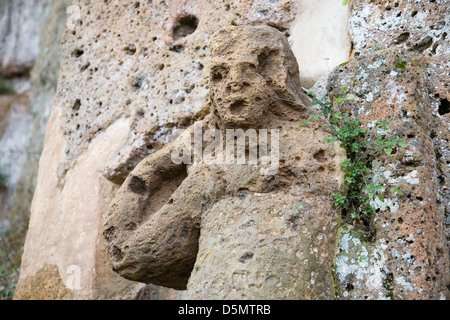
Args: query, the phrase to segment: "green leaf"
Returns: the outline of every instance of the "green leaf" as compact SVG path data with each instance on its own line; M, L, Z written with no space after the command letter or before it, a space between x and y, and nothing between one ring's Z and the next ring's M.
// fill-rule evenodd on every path
M343 0L342 5L344 6L348 4L348 0Z
M378 199L382 202L386 201L385 200L381 195L378 195Z
M356 98L356 96L352 94L350 94L346 96L345 99L346 100L355 100Z
M403 195L403 193L399 187L392 187L390 190L390 191L393 195L396 191L400 196Z
M386 148L385 151L389 156L392 152L394 150L391 148Z
M407 146L407 144L406 143L401 141L401 142L398 143L399 146L403 148L406 148Z
M303 121L299 123L300 126L304 126L308 125L309 121Z
M312 115L308 118L311 120L319 120L319 117L316 115Z
M345 66L350 63L350 61L346 61L346 62L340 64L341 67Z
M406 68L407 62L405 61L399 61L401 62L397 62L395 66L396 69L406 70Z

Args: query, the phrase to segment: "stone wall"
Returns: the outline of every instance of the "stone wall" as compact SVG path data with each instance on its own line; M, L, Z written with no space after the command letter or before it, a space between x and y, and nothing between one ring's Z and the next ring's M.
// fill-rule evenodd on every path
M355 103L346 104L346 113L357 116L366 124L373 124L377 119L389 121L391 133L403 138L408 147L394 154L377 156L373 163L373 181L386 187L386 191L393 186L403 189L403 195L384 193L386 199L373 204L376 210L375 222L377 226L376 239L371 243L354 234L352 226L344 224L341 230L340 243L336 263L336 274L340 298L367 299L448 299L449 269L449 219L448 166L450 158L448 143L449 113L448 109L449 89L448 63L450 56L447 34L450 30L450 15L447 1L362 1L353 1L353 9L348 28L353 42L355 58L350 63L335 70L329 78L328 87L332 96L336 98L343 87L348 86L357 99ZM372 134L380 136L372 127Z
M214 32L225 25L238 24L269 24L295 39L291 31L298 14L299 3L292 1L216 1L173 1L169 2L119 1L96 2L74 1L74 5L80 8L80 17L72 29L66 29L62 46L62 66L51 120L41 161L38 185L33 201L32 214L22 266L20 287L25 288L46 265L56 265L63 283L70 279L69 267L75 265L81 268L81 290L74 290L74 296L86 298L127 295L129 285L113 274L104 253L100 225L110 200L127 175L141 159L173 140L180 132L194 121L203 117L207 109L209 40ZM44 231L47 237L39 237ZM27 295L18 293L17 298ZM346 19L345 15L336 19Z
M344 82L358 90L365 112L373 110L366 122L377 116L392 115L391 104L376 104L377 99L392 101L402 119L426 106L429 114L413 123L417 139L410 137L411 152L420 159L420 164L396 173L395 178L406 177L406 181L428 181L411 190L412 200L401 199L406 206L402 214L403 226L397 229L398 218L389 208L380 218L384 226L376 242L365 246L343 225L338 242L343 254L337 254L336 264L346 258L350 261L357 258L344 255L354 245L358 259L364 249L378 259L370 261L371 279L377 282L374 288L350 280L347 276L358 277L358 272L337 272L338 298L384 298L392 293L395 298L446 298L448 250L442 243L445 231L444 216L448 216L448 127L448 88L444 70L448 70L448 8L445 1L370 1L356 0L343 7L341 0L219 1L118 1L87 1L75 0L70 25L64 32L61 55L62 61L56 94L39 169L39 173L16 298L74 298L91 299L114 298L182 298L184 293L126 281L112 271L106 253L102 232L103 218L108 213L110 203L129 174L141 160L173 141L194 122L205 118L209 111L210 40L213 33L227 25L270 25L286 35L298 60L302 85L309 88L320 78L328 84L328 90L333 97ZM387 81L392 78L395 88L406 87L402 81L425 94L408 96L400 103L398 93L383 92L376 96L364 82L354 82L352 75L363 70ZM399 62L407 60L407 72L385 73ZM380 54L390 54L382 68L373 71L371 66L381 59ZM57 288L47 291L37 290L41 283L52 283ZM409 216L408 211L423 204L423 214ZM418 235L415 225L426 214L425 226ZM438 123L433 135L428 132L429 120ZM393 47L405 53L388 53L382 50ZM423 193L433 194L433 189L438 196L429 200ZM403 248L398 240L415 242ZM417 264L414 274L409 270L409 262ZM392 162L381 158L384 169ZM345 68L338 65L355 57ZM394 243L385 252L386 240ZM425 249L421 247L422 240L431 244ZM394 261L396 249L402 258ZM414 149L415 144L420 144L422 149ZM334 70L329 80L323 80ZM422 157L420 150L429 154Z

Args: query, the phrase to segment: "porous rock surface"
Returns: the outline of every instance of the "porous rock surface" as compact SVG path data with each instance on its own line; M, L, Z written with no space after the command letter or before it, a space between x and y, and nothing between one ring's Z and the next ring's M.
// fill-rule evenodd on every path
M372 206L375 210L376 239L368 241L355 231L352 225L343 224L340 230L338 252L335 264L338 297L346 299L448 299L449 269L449 214L448 167L450 158L448 100L450 95L448 74L450 53L447 38L450 20L447 1L357 1L352 1L352 13L349 26L356 58L347 65L338 67L329 78L328 86L331 96L335 98L346 85L357 98L355 102L347 104L343 111L362 120L368 130L368 136L373 140L385 134L390 138L401 137L408 147L395 149L393 154L366 155L374 159L372 170L374 184L386 186L381 193L385 200L373 199ZM376 120L390 121L388 133L375 128ZM399 187L403 195L389 191L393 187Z
M33 278L45 265L56 265L64 285L70 275L66 272L73 264L81 268L81 289L73 292L76 298L127 297L137 284L121 279L112 272L107 261L99 223L118 187L139 161L168 143L196 119L203 118L207 112L206 104L208 89L207 64L209 36L222 25L230 25L239 19L240 23L252 23L246 15L253 9L246 7L246 2L175 1L165 2L127 1L79 1L72 2L71 15L62 40L62 64L51 119L47 129L46 144L40 162L40 173L31 210L32 214L21 270L19 286L32 287L38 285ZM295 16L295 8L284 1L272 4L270 12L259 15L260 23L268 23L277 18L267 13L288 10L290 15ZM70 200L77 194L82 199L80 192L91 195L83 201ZM157 293L165 297L180 297L158 288ZM294 20L282 18L287 24Z
M105 169L105 176L113 182L122 183L130 171L147 155L157 150L172 140L195 119L201 117L208 96L207 61L209 54L209 38L217 29L233 23L263 23L277 25L287 31L295 16L295 1L283 1L272 4L270 10L262 14L255 14L262 5L257 3L249 6L247 1L189 1L182 0L169 2L113 1L109 3L74 1L81 9L81 19L75 31L67 33L63 43L63 54L67 57L62 66L62 75L77 74L76 78L62 76L60 86L66 90L59 90L58 102L64 107L64 132L68 140L64 162L59 166L59 179L63 180L66 172L73 164L80 152L86 148L90 141L118 118L126 116L132 118L129 137L117 156ZM76 84L79 89L74 92L69 91Z
M194 165L176 164L171 160L172 152L196 130L192 128L171 144L142 161L131 173L116 195L105 221L104 232L113 269L125 278L180 289L187 289L187 297L193 299L218 299L333 298L331 267L336 227L339 216L329 195L340 190L343 176L337 159L343 160L345 152L336 145L324 143L324 139L330 135L320 129L300 128L297 123L312 113L309 101L301 91L297 64L285 37L276 29L268 27L231 27L218 31L211 43L211 114L204 121L193 124L207 128L230 129L265 128L278 130L280 135L280 166L278 172L268 175L261 174L261 164L232 164L199 162ZM296 208L301 203L304 209L297 212Z
M80 18L74 28L66 30L62 48L63 63L52 120L49 126L35 197L19 287L38 288L46 276L61 288L44 292L49 297L114 298L180 298L181 294L160 287L139 285L125 281L111 271L104 247L102 215L108 212L109 205L117 190L140 161L172 141L194 122L208 116L210 36L225 25L264 24L277 28L290 38L295 54L308 51L306 58L312 56L326 66L326 70L341 62L327 54L316 54L312 44L320 44L340 54L350 51L350 46L328 40L330 32L322 32L335 23L335 12L323 1L312 1L319 11L317 19L303 11L306 1L137 1L76 1L72 3L80 8ZM392 46L406 51L399 62L414 58L427 56L428 62L420 61L418 87L434 87L429 92L434 132L430 134L433 144L422 150L432 150L436 156L432 173L424 173L431 165L418 165L417 175L412 169L401 180L411 188L419 175L437 177L436 200L425 200L438 208L448 222L444 232L449 240L448 139L448 39L448 5L446 0L426 1L382 1L351 0L352 12L349 27L354 49L351 56L363 56ZM339 230L337 262L347 259L343 273L335 272L338 298L441 298L447 296L443 287L445 280L445 253L441 253L439 216L427 208L424 224L428 230L433 221L437 222L437 231L425 234L426 250L416 249L422 245L408 236L405 257L393 260L399 245L388 247L381 235L370 244L346 223ZM207 247L218 245L203 233L199 239L199 258L186 264L200 268L191 272L192 280L187 285L191 297L221 297L217 289L228 297L257 296L255 287L285 297L295 293L304 298L320 297L321 293L306 289L307 275L283 292L281 288L287 277L254 276L262 256L271 259L281 252L264 252L264 246L255 246L244 252L227 274L217 274L217 283L204 283L204 290L195 285L210 266L200 265L199 260L207 261ZM217 201L213 208L227 207L242 211L238 201L266 210L269 205L263 198L256 202L258 195L243 190L232 204L233 193L225 195L223 207ZM228 247L235 246L228 231L241 222L232 220L230 228L215 225L215 214L203 216L200 226L223 238ZM157 198L161 205L185 177L196 168L187 168L175 176L162 172L162 176L170 180L168 191L162 190ZM67 287L67 267L77 264L82 269L81 289L60 295ZM312 32L304 32L313 38L304 42L298 31L317 22L319 26ZM403 237L406 231L385 225L382 230L390 235ZM341 79L334 76L333 95L342 87L340 80L353 84L351 79ZM414 215L402 224L412 230L419 217ZM282 223L274 218L272 231L281 232ZM286 243L283 238L291 238L292 230L287 227L279 242ZM219 282L232 273L235 285ZM254 217L258 224L269 221L269 215ZM251 288L237 291L245 280L252 283ZM361 91L371 100L371 94L361 81ZM425 199L413 189L411 197L417 196L415 203ZM376 217L384 221L390 218L390 210L385 208L386 217ZM389 261L394 267L386 269L381 261ZM409 267L417 261L416 273L412 274ZM306 73L310 87L316 78ZM299 256L305 257L304 246L300 245ZM291 207L290 197L286 196L283 203ZM356 61L345 72L353 73ZM413 131L427 131L418 124ZM374 73L374 77L384 78L387 74ZM249 265L249 273L243 272L241 267ZM386 112L378 106L374 110L382 114ZM218 253L210 261L222 260ZM38 291L23 296L34 298ZM252 175L250 166L243 176ZM309 135L298 132L304 141ZM423 279L422 270L431 276ZM325 239L323 250L331 242ZM301 267L307 271L313 263ZM137 179L137 189L144 185ZM315 230L313 224L307 223L311 231ZM371 276L364 275L361 270L370 272ZM421 160L431 160L419 154ZM318 251L327 257L331 253ZM188 282L184 273L182 283ZM419 143L428 144L422 137ZM389 160L381 158L382 165ZM259 229L253 226L249 233ZM432 184L425 186L432 191Z

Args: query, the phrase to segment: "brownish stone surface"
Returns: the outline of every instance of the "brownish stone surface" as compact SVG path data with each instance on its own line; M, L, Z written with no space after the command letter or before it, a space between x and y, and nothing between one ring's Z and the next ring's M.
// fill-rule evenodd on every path
M287 299L304 298L321 299L334 297L331 270L336 227L339 216L330 195L339 192L343 180L338 159L344 160L345 152L336 145L324 143L324 139L330 136L320 128L300 128L298 123L312 113L310 103L301 90L295 59L285 37L276 29L268 27L230 27L217 31L211 43L211 115L195 125L205 129L218 128L223 132L227 129L277 129L280 134L280 169L267 175L261 173L262 164L232 164L199 162L194 165L176 164L171 160L172 150L185 143L195 129L191 128L171 144L148 157L135 168L117 193L105 221L104 232L113 269L127 279L187 290L187 297L194 299L222 298ZM301 203L305 208L297 213L296 206ZM240 109L236 112L236 103Z
M371 205L375 210L376 238L373 243L362 243L349 251L345 250L338 255L338 272L341 283L341 293L347 291L348 296L376 298L393 297L397 299L433 299L448 298L449 268L448 249L444 233L445 217L439 194L440 183L436 169L435 137L433 133L441 118L435 111L433 88L427 76L428 58L394 48L355 58L347 65L336 69L329 79L329 88L333 98L337 96L343 87L348 86L357 99L346 104L342 111L360 119L368 130L367 139L375 140L381 135L386 135L388 139L400 138L407 144L406 148L398 147L389 155L382 151L367 150L367 159L373 159L371 180L376 185L385 186L380 195L384 196L384 202L376 198L372 200ZM367 270L358 275L361 263L352 254L366 246L366 260L362 264L376 265L379 270ZM389 121L389 130L385 131L375 127L376 121ZM392 187L400 187L402 195L390 191ZM377 285L373 285L374 281L366 281L371 278L378 277ZM399 65L400 61L406 61L406 68ZM354 260L348 259L346 269L344 261L346 256ZM344 233L346 238L353 237L350 233ZM356 267L353 272L349 272L350 266ZM378 252L382 257L377 258L374 252ZM382 273L375 277L375 271ZM351 286L353 290L344 289Z

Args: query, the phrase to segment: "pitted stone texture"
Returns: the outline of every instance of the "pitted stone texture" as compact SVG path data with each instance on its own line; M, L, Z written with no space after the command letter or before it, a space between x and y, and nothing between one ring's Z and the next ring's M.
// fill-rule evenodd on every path
M131 170L147 155L156 151L177 137L180 132L205 114L203 109L207 102L209 85L208 74L209 38L216 30L234 23L251 23L270 24L273 19L275 24L286 23L283 27L287 30L296 13L292 8L291 1L276 2L260 0L256 6L248 6L249 1L189 1L185 0L149 2L145 1L120 1L116 0L105 2L77 0L73 4L81 8L81 18L74 30L67 30L63 43L63 54L64 58L56 103L62 107L65 119L64 132L68 139L65 158L58 170L62 185L67 171L72 166L80 152L85 149L91 140L120 117L132 117L128 140L114 160L105 169L105 177L117 183L122 183ZM263 19L252 18L255 11L270 5L269 16Z
M331 267L336 227L339 216L329 195L340 190L343 176L339 165L346 153L336 145L324 143L325 138L331 136L318 127L314 130L298 127L298 122L308 117L312 110L305 97L292 89L299 83L298 73L289 74L288 66L297 66L283 33L269 27L229 27L217 33L212 43L211 88L211 115L198 122L171 144L145 159L134 169L118 192L105 219L104 232L113 269L128 279L181 289L188 288L187 297L192 299L225 298L331 298L333 294ZM248 128L254 125L258 128L277 129L280 136L280 169L271 175L262 175L260 169L265 166L212 163L200 161L194 165L174 164L171 159L172 151L182 145L190 145L195 128L210 129ZM224 101L230 90L245 102L241 113L233 113L234 100ZM284 98L265 101L250 98L265 90L269 98L278 94ZM242 274L241 263L248 263L253 267ZM305 210L297 213L295 207L302 202ZM225 252L216 249L222 243L226 248ZM234 45L227 39L240 39ZM216 235L224 238L224 242L218 242ZM223 61L233 61L231 65L225 66ZM266 59L257 59L262 52ZM284 73L275 66L284 66ZM224 152L219 148L216 155ZM230 268L230 263L239 263Z
M239 24L262 25L267 25L275 28L283 32L286 36L290 36L290 28L294 21L299 10L299 3L295 0L279 0L275 1L271 0L260 0L248 1L238 1L240 9L244 13L243 17L239 17L237 21Z
M330 136L318 130L317 135L307 128L299 128L291 123L279 123L283 127L280 137L280 168L278 174L262 178L258 169L232 167L218 168L214 170L224 171L223 177L229 186L224 197L212 205L203 215L197 260L188 283L187 297L191 299L334 299L333 281L330 268L334 255L335 234L340 215L333 206L330 195L340 189L341 175L338 161L344 159L345 153L336 146L318 142ZM296 211L299 204L303 204L303 209Z
M211 99L213 103L213 114L218 118L219 128L265 128L270 119L267 115L279 106L278 112L288 118L289 109L282 106L286 104L292 104L294 109L306 110L299 103L304 105L309 100L302 91L299 76L298 65L285 37L281 37L275 29L262 27L243 28L238 32L233 27L220 30L215 36L215 41L211 43L211 69L210 73L211 89Z
M444 231L447 238L447 245L450 252L450 191L448 187L450 179L448 166L450 159L449 137L450 117L449 110L450 92L449 88L450 78L448 70L450 69L450 47L447 39L450 29L449 2L444 0L428 1L424 0L410 1L379 1L358 0L353 2L352 14L349 31L354 45L354 53L362 55L375 53L379 50L387 48L396 48L404 50L404 56L399 56L396 63L412 63L408 60L413 57L423 59L423 68L414 71L427 81L427 87L424 91L429 98L431 105L429 111L433 116L429 136L433 140L434 168L434 174L437 178L436 191L436 202L438 209L446 219Z
M417 0L413 1L405 0L396 1L388 0L354 0L352 4L352 15L350 19L349 31L353 41L355 54L362 54L392 47L432 56L449 50L446 38L450 26L449 5L447 0L438 0L434 1L424 0Z
M368 139L375 139L382 134L387 134L388 138L400 137L407 144L406 148L396 148L391 155L371 150L366 151L368 159L373 158L371 179L374 185L386 186L380 193L384 198L384 203L377 198L370 203L376 211L374 223L377 227L375 243L366 255L370 266L378 264L382 273L377 289L369 288L368 277L375 276L368 272L362 277L358 277L356 272L347 272L353 268L360 270L357 266L361 261L348 259L348 266L340 264L347 253L343 252L337 258L341 294L347 290L348 297L379 299L385 297L389 286L390 296L399 299L433 299L448 298L449 270L448 252L444 234L444 217L439 192L439 181L436 169L437 164L434 141L433 129L440 120L433 111L434 104L429 94L434 91L427 78L428 59L410 52L394 50L381 50L375 54L358 57L345 66L335 70L329 80L329 89L334 99L344 86L348 86L353 94L357 97L355 101L346 103L342 109L344 113L358 117L368 130ZM389 121L390 130L384 133L375 127L375 120ZM390 192L392 187L400 187L403 195ZM384 258L376 257L373 250L381 250ZM398 67L401 61L406 61L406 68ZM343 233L343 237L348 237L349 233ZM356 288L355 292L349 292L352 288Z
M353 6L349 29L354 45L355 54L365 54L375 52L380 49L393 48L404 49L410 55L416 54L427 58L427 66L424 75L432 85L428 93L433 104L431 110L436 117L435 126L433 136L437 157L436 167L441 181L438 191L441 203L445 206L446 215L450 216L450 190L444 186L449 184L448 164L450 157L448 130L450 125L449 114L450 88L449 89L450 78L448 70L450 70L450 49L448 38L450 31L450 3L445 0L427 1L429 0L401 1L377 0L378 1L356 0ZM400 56L398 62L404 61Z

